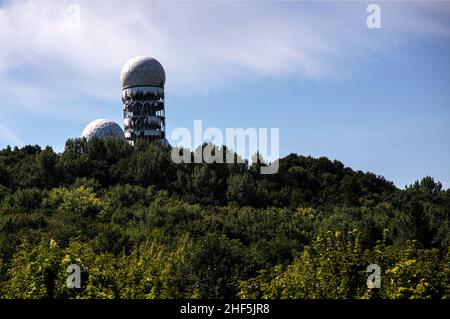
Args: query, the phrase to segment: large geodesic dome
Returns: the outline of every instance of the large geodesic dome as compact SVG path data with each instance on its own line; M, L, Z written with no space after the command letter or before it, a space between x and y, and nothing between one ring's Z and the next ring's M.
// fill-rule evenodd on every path
M122 69L121 74L121 78L122 88L124 89L132 87L152 86L159 87L164 87L165 81L165 73L164 69L158 60L152 57L148 56L136 56L126 62Z
M81 137L86 139L88 141L95 137L103 138L110 137L115 137L120 139L125 140L124 132L120 126L115 122L108 119L97 119L86 126L82 133Z

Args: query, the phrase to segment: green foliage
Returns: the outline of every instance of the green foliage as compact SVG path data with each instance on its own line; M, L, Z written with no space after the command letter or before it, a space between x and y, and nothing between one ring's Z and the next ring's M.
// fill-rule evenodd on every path
M318 159L291 154L281 159L279 173L272 175L258 174L262 161L250 166L243 164L174 164L170 159L171 148L157 144L137 143L134 147L117 139L95 139L90 142L80 139L67 140L64 152L57 154L49 147L30 146L0 150L0 297L5 298L363 298L450 298L450 191L428 176L401 191L380 176L352 170L341 163L322 157ZM380 289L370 290L366 285L368 264L380 264L383 284ZM67 266L74 263L81 267L82 287L74 290L66 287ZM205 144L189 155L193 158L210 145Z
M365 276L366 259L359 243L359 232L355 230L344 235L340 232L333 233L329 231L324 234L320 235L295 258L292 264L288 265L285 270L280 266L276 266L272 269L263 271L255 278L241 282L239 296L245 298L330 298L349 298L356 297L359 291L361 291L365 282Z
M229 176L228 184L227 197L230 202L234 202L240 205L250 205L256 203L256 189L254 180L248 172L243 174L237 174Z
M49 242L42 242L36 246L32 246L27 242L22 243L19 248L18 252L10 262L6 276L9 279L2 286L3 297L8 298L34 298L38 299L45 298L51 298L55 297L53 293L55 281L58 275L59 266L58 262L61 257L61 252L55 241Z
M238 278L246 274L251 266L251 256L245 253L245 249L241 243L237 240L230 240L225 236L212 233L209 233L198 241L193 248L193 251L187 260L188 264L187 272L190 277L192 291L195 298L230 298L236 295L237 289Z
M376 246L369 250L363 250L359 242L360 233L356 230L348 233L345 237L339 232L333 234L329 231L319 236L285 268L279 265L272 268L259 271L256 277L240 282L240 289L238 296L242 298L317 298L324 299L373 298L408 298L412 299L435 298L449 298L449 255L435 250L418 250L410 243L404 247L386 247L382 240ZM368 275L364 268L373 263L377 263L383 270L381 276L381 289L372 290L365 288L365 281Z
M77 215L83 217L95 217L99 212L102 206L102 202L98 198L92 189L82 186L76 189L56 188L51 190L43 205L54 208L64 214L68 214Z

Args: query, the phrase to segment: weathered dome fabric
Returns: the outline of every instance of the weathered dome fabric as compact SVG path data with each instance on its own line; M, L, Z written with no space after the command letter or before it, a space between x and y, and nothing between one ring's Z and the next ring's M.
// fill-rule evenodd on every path
M108 137L116 137L125 140L124 133L122 129L118 124L113 121L106 119L98 119L88 124L83 131L81 137L86 139L88 141L95 137L103 138Z
M122 88L125 89L130 87L143 86L153 86L164 87L165 81L165 73L164 69L160 63L155 59L151 57L147 56L136 56L128 61L123 67L121 73L121 78Z

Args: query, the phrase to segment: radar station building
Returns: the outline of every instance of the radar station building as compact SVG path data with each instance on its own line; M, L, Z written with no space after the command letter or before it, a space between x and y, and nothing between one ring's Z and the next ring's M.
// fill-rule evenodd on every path
M89 140L95 137L103 138L106 137L112 137L125 138L131 145L135 144L137 140L143 140L151 142L156 141L168 146L165 129L165 106L164 99L165 71L161 64L153 57L141 55L130 59L123 67L121 73L121 77L123 112L123 121L124 129L123 132L119 125L112 121L107 119L100 119L89 123L83 131L82 138Z
M124 122L124 130L125 138L133 145L137 140L158 141L166 142L165 129L165 115L164 94L165 72L161 64L154 58L147 56L138 56L129 60L124 66L121 73L122 95Z

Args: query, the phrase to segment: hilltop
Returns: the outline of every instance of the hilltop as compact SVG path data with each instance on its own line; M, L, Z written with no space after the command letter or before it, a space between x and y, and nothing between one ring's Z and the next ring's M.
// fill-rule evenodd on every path
M29 146L0 150L0 293L1 297L36 298L51 297L65 298L77 295L84 298L221 298L225 297L318 298L367 298L376 296L386 298L441 298L450 296L450 193L431 177L426 177L403 189L398 189L383 177L349 168L339 161L292 154L280 159L279 173L271 175L259 174L260 162L253 164L176 164L171 161L170 147L154 143L137 143L134 147L118 139L94 139L90 141L70 139L62 153L56 153L49 147ZM71 263L79 263L83 274L82 290L71 291L64 287L65 268ZM367 264L379 263L383 274L383 285L379 291L368 290L365 281Z

